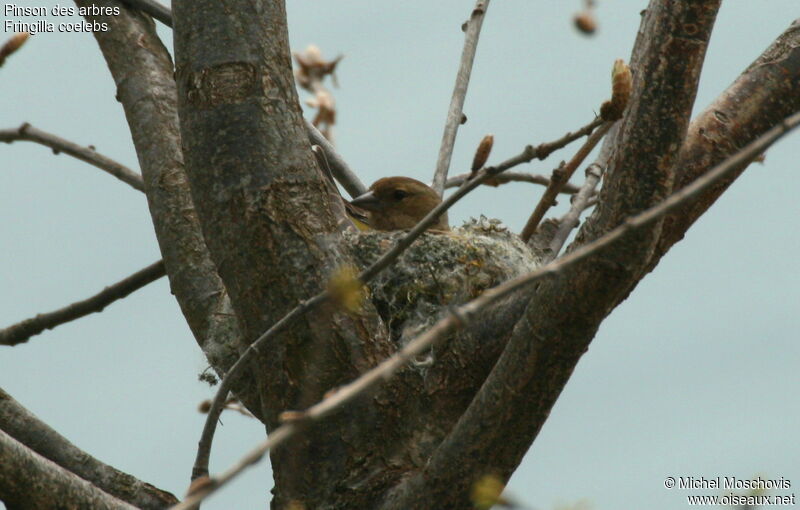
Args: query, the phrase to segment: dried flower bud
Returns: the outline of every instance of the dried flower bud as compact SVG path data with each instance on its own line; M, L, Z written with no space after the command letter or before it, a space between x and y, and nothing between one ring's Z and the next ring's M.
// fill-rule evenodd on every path
M484 166L492 150L494 138L492 134L487 134L480 142L473 159L471 168L471 172L474 173Z
M629 100L632 90L632 76L630 68L622 59L617 59L612 69L612 97L610 101L606 101L601 107L601 117L605 120L616 120L621 118Z
M585 10L575 14L573 20L575 27L582 33L586 35L593 35L597 28L597 21L591 10Z
M31 35L27 32L21 32L15 34L10 38L7 41L0 49L0 66L2 65L7 57L19 49L27 40Z
M619 103L626 103L631 93L632 87L632 76L630 68L622 59L617 59L612 69L612 101Z
M202 401L198 406L198 411L203 414L207 414L210 410L211 406L211 401L207 399L207 400Z
M309 45L304 52L293 52L293 56L297 64L294 74L299 86L310 91L314 82L321 82L326 75L331 75L335 82L335 70L339 62L343 58L341 55L330 61L324 59L320 49L314 45Z

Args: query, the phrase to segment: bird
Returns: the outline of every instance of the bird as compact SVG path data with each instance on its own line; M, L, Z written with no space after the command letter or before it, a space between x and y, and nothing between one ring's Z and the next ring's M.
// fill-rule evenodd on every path
M437 192L422 182L412 178L400 176L382 178L372 184L367 192L349 201L342 196L338 188L328 161L321 147L313 144L312 149L317 159L318 168L323 175L329 194L337 199L333 200L343 205L343 209L352 224L362 231L378 230L386 231L411 229L434 208L441 203L441 198ZM429 229L435 231L445 231L449 230L447 213L445 211ZM340 222L339 228L346 230L344 224Z
M380 178L371 185L368 192L357 197L350 201L351 207L347 207L350 217L354 216L372 229L382 231L405 230L412 228L432 210L441 203L441 198L438 193L429 186L413 178L400 176ZM449 230L447 213L445 211L429 229L443 231ZM352 205L367 212L360 218L356 215L360 212L352 209Z

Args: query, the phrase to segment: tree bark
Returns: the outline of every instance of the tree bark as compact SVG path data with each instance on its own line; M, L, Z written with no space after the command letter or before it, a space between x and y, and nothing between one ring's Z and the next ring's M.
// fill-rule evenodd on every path
M246 340L251 342L299 302L323 290L333 269L353 263L338 233L336 210L309 146L291 72L285 9L282 1L235 2L226 6L212 0L174 2L173 8L180 123L188 177L206 243L229 295ZM346 315L327 303L297 321L292 329L263 349L248 375L261 397L261 416L269 431L278 425L281 411L306 408L323 397L326 391L354 378L394 350L375 311L368 308L361 314ZM342 479L372 463L363 459L378 441L371 433L374 417L383 414L373 408L390 405L366 400L271 454L276 486L273 506L281 508L295 499L317 509L341 489Z

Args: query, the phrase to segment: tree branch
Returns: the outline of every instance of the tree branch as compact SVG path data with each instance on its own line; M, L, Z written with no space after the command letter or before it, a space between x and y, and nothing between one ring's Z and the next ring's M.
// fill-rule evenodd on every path
M352 198L359 196L367 192L367 188L344 160L338 153L333 146L312 123L304 119L309 138L312 145L317 145L321 147L325 155L326 160L334 177L345 189Z
M558 222L558 228L549 246L549 253L545 260L549 261L557 257L559 253L570 233L579 223L580 214L588 207L589 200L592 198L604 172L604 166L595 162L587 168L585 181L579 192L574 195L572 201L569 211Z
M155 27L150 17L122 8L119 16L87 16L87 20L109 24L109 31L93 32L117 86L117 96L124 109L138 157L156 235L170 281L170 286L198 343L216 370L228 368L236 359L241 338L236 319L230 311L231 305L206 248L184 171L177 111L177 97L171 58L155 32ZM109 1L76 0L79 6L99 5L114 6L119 4ZM245 388L237 388L239 397L246 405L252 405L254 400Z
M545 278L556 279L557 275L598 254L605 248L618 243L634 231L648 226L666 214L683 206L735 170L742 162L750 160L800 124L800 114L795 114L721 164L709 171L703 176L657 205L627 220L621 225L599 238L554 261L547 264L530 273L511 280L486 291L482 295L466 304L455 308L426 332L410 342L396 353L352 382L329 393L327 397L305 411L287 415L287 423L275 430L268 439L259 445L228 470L173 508L177 510L187 509L200 502L251 465L259 461L266 451L281 445L312 422L319 421L393 376L412 358L428 349L456 329L466 326L478 313L489 305L520 289ZM384 505L384 510L399 508L427 508L428 506L408 506L412 501L393 500ZM434 456L427 469L436 469L431 465L436 462L448 462ZM428 498L427 503L439 505L442 501ZM404 491L408 493L412 487L405 487ZM436 455L443 455L440 448Z
M111 496L84 480L31 451L4 432L0 430L0 456L3 460L0 464L0 493L4 502L12 509L33 509L62 508L68 502L78 508L89 508L101 510L135 510L135 507Z
M60 325L96 312L100 312L107 306L115 301L123 298L165 275L164 262L160 260L152 264L116 283L107 287L100 292L89 298L71 304L67 306L51 312L40 314L0 330L0 345L14 346L28 341L30 337L41 333L46 329L52 329Z
M555 170L546 189L528 220L520 235L521 239L526 242L531 238L537 227L549 208L553 205L556 198L565 184L569 182L570 179L578 167L610 129L614 122L609 121L601 124L597 130L593 132L567 164Z
M496 187L500 185L512 182L523 182L548 186L550 182L549 178L543 175L530 173L514 172L506 172L484 182L484 185ZM458 187L473 174L469 173L463 173L448 178L445 185L446 189ZM578 192L580 188L569 183L565 183L560 192L564 194L573 194Z
M330 273L341 265L352 265L348 250L338 233L335 205L341 198L330 197L310 146L291 71L285 11L282 0L239 1L233 10L215 0L173 1L175 28L176 77L183 151L194 202L208 249L228 292L246 344L250 344L310 295L327 286ZM301 314L278 336L268 336L256 351L228 371L223 383L222 399L231 383L251 388L260 401L256 414L270 431L278 426L278 413L285 408L303 408L318 400L327 389L345 381L394 349L377 312L367 306L362 314L350 316L331 303L316 307L314 316ZM276 503L301 498L308 502L320 500L332 487L317 483L321 473L347 471L354 459L338 455L320 455L319 449L344 440L356 449L372 426L372 421L343 418L318 432L313 442L296 444L273 459ZM377 418L376 402L366 402L364 412ZM197 465L205 464L200 447ZM209 414L215 420L215 406ZM237 377L246 370L248 377ZM218 37L236 33L236 37Z
M10 143L18 140L35 142L51 148L55 154L63 152L103 170L140 191L145 191L141 175L125 166L95 151L93 147L84 147L52 134L35 128L28 123L24 123L19 128L0 130L0 141Z
M557 257L571 231L578 225L581 213L596 203L597 198L595 190L599 183L606 169L610 155L610 144L606 144L593 164L587 168L585 181L578 192L573 196L570 209L558 222L557 230L549 243L548 250L545 260L549 261ZM609 136L614 136L615 130L620 124L616 124Z
M675 167L676 172L675 189L680 189L702 175L708 166L719 163L742 146L755 139L786 116L800 110L800 41L800 18L782 34L713 102L690 124L687 137L680 151ZM652 269L673 245L681 240L685 233L749 165L749 160L727 179L705 193L701 199L688 205L666 217L655 252L648 265L648 270Z
M172 18L170 9L155 0L121 0L126 4L147 14L160 21L168 27L172 27Z
M444 190L458 128L462 122L463 108L476 51L481 28L490 0L477 0L469 19L465 24L465 39L455 85L448 113L432 184L433 189L442 196Z
M599 325L634 281L641 277L640 271L656 238L658 219L621 237L618 242L604 247L590 259L577 263L556 279L547 279L527 291L528 306L491 373L448 437L440 444L420 474L411 477L384 508L429 508L432 500L440 506L466 507L469 503L468 490L475 477L490 472L507 480L528 449ZM719 2L697 0L677 3L666 0L651 0L635 48L631 66L635 71L634 92L616 138L622 142L612 153L607 180L602 189L600 204L593 212L594 219L590 238L586 233L588 220L580 231L584 232L583 243L573 244L574 250L558 261L569 260L579 248L622 224L625 219L657 204L666 197L661 180L668 179L670 164L684 135L705 50Z
M7 393L0 388L0 429L21 444L17 446L21 455L55 478L61 477L68 484L70 476L49 465L48 460L72 474L90 483L95 487L111 495L139 508L150 510L160 510L179 501L173 495L135 478L101 462L79 449L22 406ZM25 492L37 492L30 485L32 479L24 480L23 472L16 472L14 476L8 479L23 478L19 483L26 483ZM43 494L36 496L57 502L57 494ZM9 495L6 488L0 495L0 499L10 503ZM4 460L3 464L13 465L13 460L1 455ZM65 499L74 505L79 500ZM34 453L20 451L24 448L29 449Z

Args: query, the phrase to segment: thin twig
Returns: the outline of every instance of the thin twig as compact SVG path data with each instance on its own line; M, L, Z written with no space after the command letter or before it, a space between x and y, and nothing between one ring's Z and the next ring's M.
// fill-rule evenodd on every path
M123 0L123 2L133 8L140 10L145 13L160 21L168 27L172 27L172 19L171 10L167 7L154 0Z
M0 141L10 143L17 141L32 141L51 148L55 154L63 152L103 170L140 191L145 191L141 175L127 167L97 152L92 147L84 147L52 134L35 128L28 123L24 123L19 128L0 130Z
M536 147L537 154L539 154L538 159L543 159L553 152L564 147L574 141L584 136L590 135L594 130L605 122L601 117L595 117L591 122L574 132L569 132L567 133L559 139L551 142L541 144Z
M526 146L521 153L507 160L496 168L503 168L494 175L486 179L481 183L489 185L501 184L508 181L516 180L546 185L550 185L550 178L533 174L504 172L509 169L520 164L527 163L535 159L544 160L552 153L562 148L583 136L590 135L592 131L604 122L599 116L589 123L573 132L568 132L556 140L541 143L535 147L531 145ZM454 183L453 187L462 185L464 177L468 177L473 174L460 174L452 178ZM579 188L567 183L563 187L564 191L573 190L577 192Z
M573 196L570 209L559 221L558 228L553 238L550 243L548 253L545 257L545 262L548 262L556 258L570 233L578 224L580 215L588 206L589 202L595 193L595 190L601 179L605 168L596 162L588 167L586 171L586 179L580 190Z
M327 161L332 173L336 179L353 198L361 195L367 192L367 188L338 153L333 146L311 122L304 119L309 138L312 145L317 145L321 147L325 154Z
M163 260L159 261L105 289L97 295L69 305L55 311L38 315L0 330L0 345L15 345L26 342L32 337L47 329L51 329L94 312L98 312L113 301L120 299L165 275ZM88 147L84 147L50 133L38 129L26 123L17 128L0 130L0 141L8 143L16 141L30 141L49 147L57 154L63 152L103 170L142 192L144 188L142 177L136 172ZM331 169L337 179L353 197L363 194L367 190L364 186L330 144L313 125L306 121L306 126L310 140L321 146L328 156ZM127 291L123 291L127 286L131 288ZM154 268L160 267L160 272Z
M497 186L512 182L524 182L546 186L550 184L550 179L543 175L531 173L515 172L506 172L487 180L483 184L489 186ZM464 181L470 177L471 173L464 173L448 177L445 187L446 189L453 188L460 186ZM560 192L566 194L573 194L578 192L580 188L567 182Z
M568 182L572 175L578 167L612 126L615 122L610 121L602 123L598 129L591 134L584 144L576 153L573 157L563 168L559 168L554 171L550 183L541 198L535 209L528 220L520 236L523 241L527 242L535 231L539 223L553 203L558 194L561 187Z
M800 112L788 118L684 188L674 193L662 202L627 220L622 224L590 243L584 245L566 255L543 266L532 272L508 281L486 291L477 298L463 305L453 308L452 313L440 320L424 333L407 344L402 349L350 383L339 388L328 397L301 413L296 413L293 420L279 427L263 442L244 456L240 461L175 506L172 510L185 510L199 503L249 466L259 461L267 451L283 443L310 422L319 420L361 395L376 385L389 379L411 359L431 347L435 342L466 323L487 306L540 279L560 273L614 243L632 231L646 226L689 201L742 164L755 158L781 137L800 124Z
M586 179L579 192L571 198L570 210L563 217L556 221L552 236L547 243L547 248L544 253L543 261L548 262L557 257L570 233L579 223L580 215L587 209L594 206L598 199L596 189L608 164L613 148L611 141L616 135L620 125L616 122L606 135L606 143L603 144L595 161L587 168L585 173Z
M214 398L211 403L198 444L198 449L191 476L192 480L208 475L208 468L211 446L219 417L228 398L229 392L233 385L241 374L242 369L267 341L290 326L295 320L314 308L328 299L329 293L325 291L298 305L272 326L251 344L247 348L230 368L221 381Z
M463 107L482 25L490 0L477 0L469 20L466 24L464 46L448 113L433 180L433 188L439 195L443 193L458 128L462 121Z
M430 226L437 222L440 215L446 211L466 194L486 181L517 165L546 157L553 151L569 143L585 133L594 122L575 133L568 133L555 141L540 144L536 148L528 144L521 153L495 166L482 169L473 179L467 181L426 216L388 251L374 263L359 274L358 278L362 283L366 283L388 266ZM208 475L208 467L211 447L217 423L230 390L243 368L267 341L290 326L293 321L327 300L331 295L325 290L295 307L248 346L221 381L208 413L198 445L198 449L192 473L192 480Z
M115 301L123 298L165 275L164 262L160 260L104 289L97 294L87 299L73 303L63 308L27 319L4 329L0 330L0 345L12 346L27 342L29 338L42 332L46 329L52 329L57 326L95 312L100 312L107 306Z

